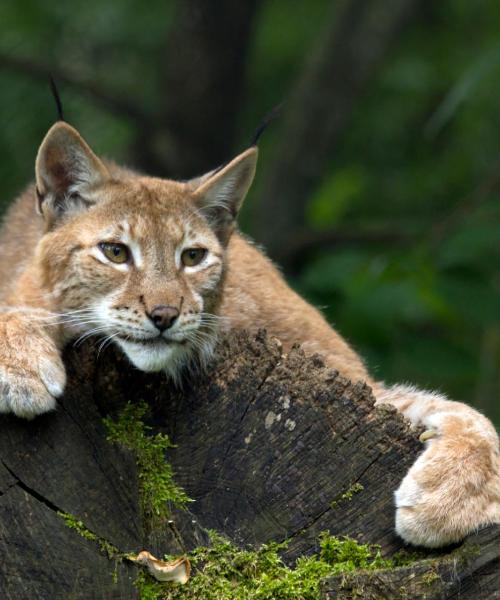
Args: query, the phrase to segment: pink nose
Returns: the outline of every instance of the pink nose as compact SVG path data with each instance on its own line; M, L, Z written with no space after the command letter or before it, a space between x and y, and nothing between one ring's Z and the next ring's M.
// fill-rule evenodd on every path
M148 313L148 316L158 330L163 331L173 326L179 315L179 311L176 307L163 305L159 305L154 307L150 313Z

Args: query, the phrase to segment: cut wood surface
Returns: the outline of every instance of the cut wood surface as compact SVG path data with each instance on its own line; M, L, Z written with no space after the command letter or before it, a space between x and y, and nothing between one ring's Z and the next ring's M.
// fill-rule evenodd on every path
M147 549L157 557L167 552L180 554L207 541L206 528L218 530L240 546L290 540L284 559L291 565L298 556L318 550L318 533L327 530L336 535L348 535L362 542L380 544L386 555L404 546L393 530L393 492L421 449L417 434L389 407L374 408L370 389L361 383L352 384L324 366L320 357L306 357L298 349L283 357L278 343L262 334L235 333L220 342L214 364L207 373L188 376L182 388L176 388L163 375L138 372L112 347L98 356L93 343L66 351L69 384L57 411L28 422L9 416L0 416L0 597L5 599L136 598L137 565L107 559L95 541L83 538L56 513L65 512L82 521L86 528L124 553ZM326 579L322 587L323 598L350 598L364 590L359 598L495 598L500 585L500 528L493 527L477 534L452 554L441 552L432 562L381 572ZM137 471L132 453L107 442L102 417L118 413L128 402L146 401L151 408L150 424L155 431L167 432L177 447L167 452L178 482L194 500L187 511L174 510L170 521L157 529L145 527L140 514Z

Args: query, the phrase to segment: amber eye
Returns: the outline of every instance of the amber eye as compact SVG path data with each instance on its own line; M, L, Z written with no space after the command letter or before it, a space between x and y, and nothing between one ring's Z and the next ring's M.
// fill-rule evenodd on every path
M100 242L99 247L103 253L111 262L121 264L127 262L129 258L129 250L126 245L117 243L105 242Z
M201 262L205 257L207 253L207 250L203 248L188 248L182 252L181 257L182 264L185 266L195 266L201 263Z

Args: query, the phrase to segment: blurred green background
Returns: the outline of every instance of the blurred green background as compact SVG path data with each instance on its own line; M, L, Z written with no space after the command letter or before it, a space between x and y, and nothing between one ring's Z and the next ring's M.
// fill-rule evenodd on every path
M284 99L283 115L269 127L261 143L259 172L241 219L242 229L263 245L283 269L292 285L322 310L365 357L376 377L439 389L480 408L500 425L500 270L500 84L500 3L493 0L360 0L292 2L288 0L189 0L174 2L155 0L74 0L70 3L23 0L0 3L0 170L2 211L32 177L36 148L56 115L46 80L51 73L60 87L67 120L77 127L97 152L163 177L184 178L208 170L246 147L256 126L269 109Z

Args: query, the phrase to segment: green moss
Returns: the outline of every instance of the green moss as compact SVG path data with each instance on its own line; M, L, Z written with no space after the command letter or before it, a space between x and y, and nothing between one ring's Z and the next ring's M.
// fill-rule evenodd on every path
M391 559L394 568L399 567L403 567L408 566L418 561L424 560L428 558L428 554L424 551L411 551L407 549L403 549L392 555Z
M98 538L98 536L85 527L85 526L81 520L79 520L71 514L60 511L56 514L62 518L67 526L72 529L76 531L80 536L92 541L96 541Z
M143 420L148 408L145 402L137 404L128 403L116 420L108 417L104 419L109 441L116 443L134 452L138 468L142 510L146 524L153 525L161 524L169 515L172 507L184 507L191 500L182 489L174 483L172 468L165 459L165 451L173 446L167 435L159 433L155 435L150 434L151 428L145 424Z
M318 600L320 596L320 582L322 578L343 573L350 573L360 569L394 568L394 560L381 558L380 547L360 544L349 538L338 539L324 532L320 537L320 554L298 559L293 569L286 566L278 554L287 548L287 543L270 543L262 545L258 550L241 550L219 535L211 531L211 546L197 548L188 555L193 567L194 574L186 585L157 583L144 572L136 582L142 600L231 600Z
M471 561L479 555L481 554L481 547L476 544L466 543L461 546L452 552L449 556L452 561L456 564L464 565Z
M141 571L134 584L137 589L138 589L140 600L158 600L162 598L164 588L165 584L161 584L155 580L144 571Z
M364 490L364 486L360 483L356 483L351 485L347 491L342 494L330 503L331 508L337 508L340 502L345 501L351 501L354 495Z
M109 559L122 558L126 556L118 550L115 546L105 539L99 536L87 528L81 520L70 514L61 511L57 513L64 521L67 526L77 532L82 537L88 540L96 542L101 550Z
M431 569L421 577L423 583L428 586L431 586L435 581L440 580L440 576L438 574L435 570Z

